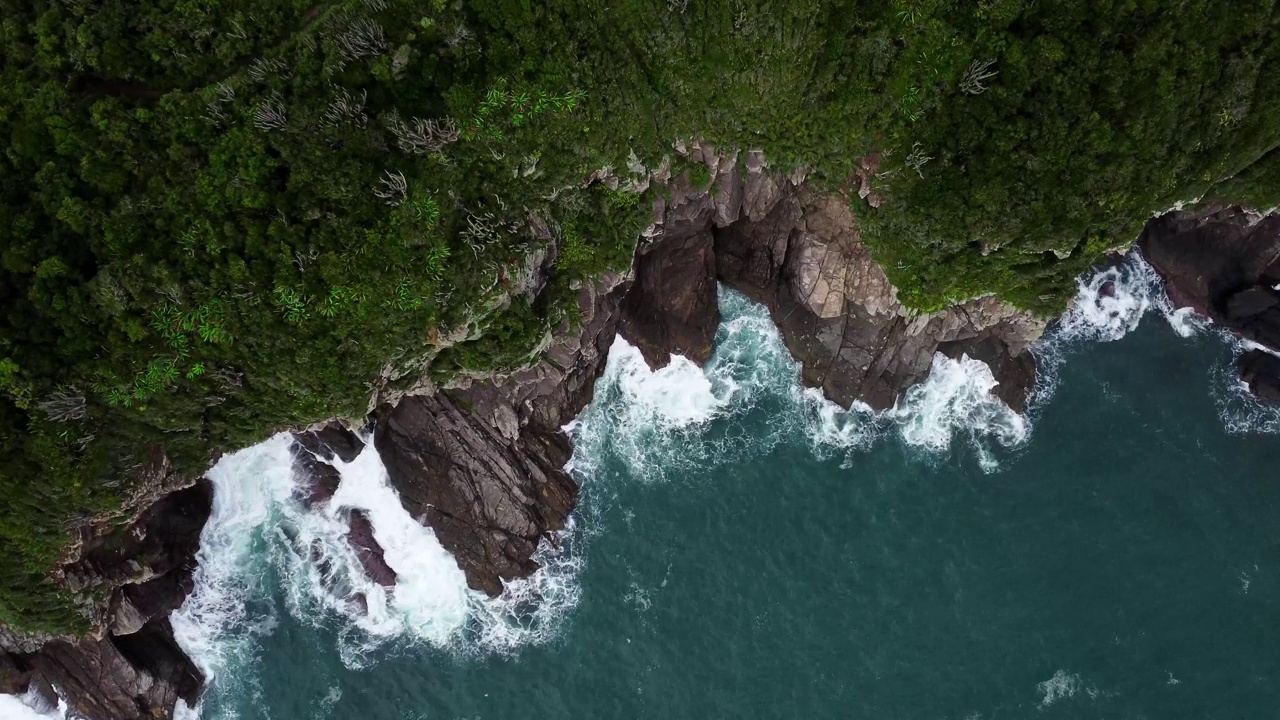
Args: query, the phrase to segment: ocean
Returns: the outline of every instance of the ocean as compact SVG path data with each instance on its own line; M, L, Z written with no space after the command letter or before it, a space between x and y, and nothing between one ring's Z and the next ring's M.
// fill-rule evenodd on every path
M850 718L872 720L1276 718L1280 712L1280 414L1251 400L1231 370L1242 344L1205 322L1169 310L1151 270L1133 256L1124 264L1082 279L1079 302L1036 348L1042 374L1027 416L1016 415L986 393L994 381L982 363L936 358L930 377L887 412L843 411L801 387L798 371L764 309L723 288L717 350L704 371L681 358L656 373L622 339L615 342L593 404L567 429L576 443L571 469L584 491L570 528L539 553L544 568L494 601L467 590L461 573L432 535L402 511L372 448L342 469L343 483L332 504L366 508L401 584L391 594L361 578L337 514L305 511L294 501L286 436L225 456L209 475L217 487L214 514L204 533L196 592L173 620L180 641L212 678L201 706L184 714L209 720L402 720ZM354 586L368 597L367 613L342 600Z

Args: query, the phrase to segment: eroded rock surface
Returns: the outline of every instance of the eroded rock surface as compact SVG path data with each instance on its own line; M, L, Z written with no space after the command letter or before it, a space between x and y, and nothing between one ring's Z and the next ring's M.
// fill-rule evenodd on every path
M212 487L202 480L168 493L142 511L131 525L110 533L85 527L78 558L64 567L65 581L78 587L95 586L108 588L106 608L93 632L82 638L47 638L0 630L0 686L5 692L24 691L33 683L44 692L55 687L74 712L91 720L134 720L138 718L170 718L179 697L194 706L203 685L203 675L176 644L168 617L190 594L200 533L212 509ZM153 471L158 477L169 472L167 459L157 459ZM182 481L167 476L162 482L168 488Z

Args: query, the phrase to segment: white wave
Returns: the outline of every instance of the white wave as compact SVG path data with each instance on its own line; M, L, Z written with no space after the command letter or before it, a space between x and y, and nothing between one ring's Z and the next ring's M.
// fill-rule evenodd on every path
M1072 698L1082 692L1092 700L1096 700L1101 696L1111 697L1114 693L1105 693L1098 690L1093 684L1082 681L1079 675L1060 669L1055 672L1052 678L1037 684L1037 691L1041 693L1042 698L1036 709L1043 710L1060 701Z
M673 356L669 364L657 370L650 370L640 351L618 336L610 350L606 382L616 383L619 391L618 401L626 414L629 425L655 424L668 429L677 429L708 420L724 405L724 399L716 394L711 381L695 363L680 355Z
M908 389L895 407L886 414L897 424L898 433L906 444L935 452L947 451L957 433L969 435L978 454L982 468L989 472L997 467L994 457L981 438L990 437L1004 447L1012 447L1024 441L1029 433L1028 421L991 393L998 383L987 364L964 355L957 361L937 352L934 357L928 377L925 381Z
M1222 328L1216 328L1220 337L1234 350L1231 363L1213 369L1215 405L1225 430L1232 434L1280 434L1280 406L1264 402L1253 395L1248 386L1241 378L1236 368L1236 363L1240 356L1251 350L1259 350L1273 354L1280 354L1269 348L1240 337Z
M1106 342L1118 340L1137 328L1145 315L1151 311L1159 312L1178 336L1188 338L1204 334L1214 335L1234 351L1230 362L1209 369L1215 401L1224 429L1231 434L1262 433L1280 433L1280 407L1264 403L1253 396L1236 372L1235 361L1246 351L1256 349L1280 355L1271 349L1240 337L1190 308L1174 308L1165 290L1162 279L1135 249L1119 263L1081 276L1076 297L1068 311L1033 350L1038 360L1038 381L1029 401L1033 415L1056 391L1058 370L1068 354L1083 342Z
M508 652L528 643L545 641L555 634L557 620L576 604L578 558L563 548L543 546L534 557L544 565L533 577L507 584L508 591L495 600L469 589L461 570L430 529L412 518L402 506L369 436L363 451L349 463L331 461L341 476L337 491L327 503L310 509L298 498L289 434L281 434L253 447L223 457L207 474L215 487L213 512L202 534L194 591L172 618L176 639L209 679L211 687L252 694L259 689L241 686L253 682L258 642L278 624L273 594L279 593L290 616L312 626L336 620L339 626L338 653L349 668L366 664L372 650L389 642L425 645L454 652ZM347 538L351 510L364 511L386 562L398 574L394 588L384 588L368 577ZM180 708L183 717L199 718L201 709Z
M1092 273L1087 273L1078 280L1077 294L1068 310L1056 325L1053 336L1058 341L1092 340L1105 342L1118 340L1138 327L1143 316L1153 307L1158 307L1168 315L1173 313L1165 295L1161 278L1137 251L1132 251L1122 262Z
M45 699L32 687L25 693L21 695L12 695L0 694L0 718L7 720L65 720L67 709L66 703L60 700L56 706L49 706Z
M894 409L879 414L859 402L847 410L827 400L820 390L803 387L799 365L792 357L766 308L738 293L721 288L720 307L723 319L713 355L703 370L681 357L662 370L650 370L637 350L620 337L614 342L592 406L569 429L575 440L574 470L585 480L615 457L629 469L628 477L650 480L687 476L690 470L704 471L719 462L765 453L784 440L804 439L819 457L842 452L845 457L894 432L907 445L931 456L950 451L953 438L962 437L974 447L985 470L997 467L989 440L1003 447L1014 447L1027 436L1028 423L989 392L997 383L986 365L974 359L935 357L928 381L909 390ZM752 413L767 413L768 423L742 423Z

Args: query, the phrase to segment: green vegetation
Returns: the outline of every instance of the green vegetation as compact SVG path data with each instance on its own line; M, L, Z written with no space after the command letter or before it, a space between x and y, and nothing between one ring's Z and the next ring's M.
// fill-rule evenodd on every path
M625 178L633 157L654 168L676 139L702 137L720 146L762 147L776 169L808 165L816 182L834 190L850 188L859 158L883 151L874 184L886 201L879 210L856 204L865 237L908 303L923 309L990 292L1042 313L1061 309L1078 274L1105 249L1131 242L1149 213L1201 195L1273 205L1280 200L1280 84L1275 3L1258 0L1187 0L1174 9L1154 0L879 0L625 0L609 3L580 0L344 0L147 0L129 4L58 0L0 0L0 143L0 497L0 621L35 629L77 628L73 598L48 579L74 518L116 511L148 442L162 445L183 472L200 472L213 451L250 444L276 429L364 411L372 385L430 371L437 377L522 363L555 324L573 320L573 283L628 263L649 202L584 180L606 165ZM518 287L530 256L545 252L553 277L533 298ZM439 337L468 337L439 354Z

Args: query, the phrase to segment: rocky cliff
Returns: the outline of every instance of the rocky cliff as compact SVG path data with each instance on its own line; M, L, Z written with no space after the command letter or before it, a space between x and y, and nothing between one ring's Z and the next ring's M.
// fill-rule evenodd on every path
M18 693L33 687L51 699L55 688L73 714L92 720L130 720L143 717L170 717L178 698L194 705L204 681L200 672L176 644L168 617L190 593L200 534L212 508L212 486L205 480L193 482L176 475L163 453L155 449L137 481L138 492L124 502L125 512L134 507L134 517L125 523L103 517L79 526L59 578L66 587L101 601L85 610L92 623L91 631L81 638L31 635L0 628L0 692Z
M710 184L694 188L686 174L673 177L669 165L627 180L634 191L659 182L665 189L628 275L608 275L578 289L579 320L560 326L534 364L515 372L456 379L439 388L424 379L406 396L379 395L369 419L375 446L407 512L432 529L476 590L498 595L505 582L536 571L535 550L550 534L564 527L577 499L577 486L563 469L573 450L561 429L589 403L616 333L622 333L656 367L677 353L702 364L710 357L718 324L717 285L722 282L767 305L803 369L804 380L846 407L857 400L878 408L890 408L904 389L925 378L935 352L981 358L994 369L1000 397L1020 410L1036 370L1027 346L1041 334L1045 323L989 297L973 300L934 314L911 313L897 300L896 291L861 241L850 197L815 192L802 175L771 172L760 154L723 154L696 144L683 149L685 162L701 163L709 170ZM111 595L92 634L85 639L12 637L0 659L0 690L55 689L89 720L141 717L170 718L178 697L192 704L201 689L201 675L175 645L166 617L188 594L199 531L211 508L208 483L182 484L160 462L155 474L174 487L156 495L123 534L86 538L66 567L66 584L99 583ZM331 462L353 460L365 446L361 437L341 422L296 433L294 452L299 501L312 508L330 502L341 480ZM369 578L388 587L397 583L365 515L347 511L348 539ZM876 204L869 183L874 157L851 191ZM544 255L535 263L545 274L552 259ZM604 174L595 180L617 186L620 179Z
M990 297L971 300L937 313L912 313L897 300L897 291L861 241L854 206L869 208L878 203L869 184L875 158L863 160L864 172L851 190L869 201L868 206L852 202L847 194L820 192L805 184L803 173L771 173L760 153L749 153L741 164L737 153L724 153L697 143L686 150L689 159L708 167L710 188L693 188L685 176L666 181L668 196L655 202L655 221L638 250L634 288L623 302L620 331L655 366L665 363L665 348L700 363L708 358L719 319L715 301L716 279L767 306L792 354L802 363L804 383L822 389L828 398L846 407L859 400L878 410L892 407L903 390L925 379L937 351L956 358L966 354L989 364L998 383L995 393L1019 412L1035 379L1035 361L1027 347L1042 335L1047 322Z
M1199 210L1172 212L1150 222L1138 242L1144 256L1165 281L1169 297L1175 307L1190 308L1263 348L1246 351L1237 362L1240 375L1257 397L1272 402L1280 402L1280 358L1273 354L1280 351L1280 214L1265 215L1235 206L1210 206Z

